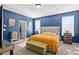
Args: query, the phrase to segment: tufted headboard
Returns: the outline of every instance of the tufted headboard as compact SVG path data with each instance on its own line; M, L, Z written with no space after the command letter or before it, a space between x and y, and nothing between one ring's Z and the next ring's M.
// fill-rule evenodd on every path
M46 32L56 33L56 34L60 35L60 26L47 26L45 27L41 27L40 31L41 33Z

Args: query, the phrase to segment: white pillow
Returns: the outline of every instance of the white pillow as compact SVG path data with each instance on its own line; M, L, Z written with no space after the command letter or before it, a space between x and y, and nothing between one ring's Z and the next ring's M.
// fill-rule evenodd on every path
M56 33L47 32L44 32L40 34L49 35L56 35Z

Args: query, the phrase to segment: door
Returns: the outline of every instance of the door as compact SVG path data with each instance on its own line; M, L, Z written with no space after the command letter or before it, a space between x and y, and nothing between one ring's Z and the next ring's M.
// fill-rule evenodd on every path
M25 39L26 37L26 21L24 21L20 20L19 23L19 35L20 39Z

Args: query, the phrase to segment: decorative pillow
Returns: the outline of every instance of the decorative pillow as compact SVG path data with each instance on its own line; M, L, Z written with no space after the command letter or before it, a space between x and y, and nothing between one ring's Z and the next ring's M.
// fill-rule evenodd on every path
M44 32L40 34L46 34L44 35L49 34L50 34L50 32Z
M56 35L56 33L47 32L44 32L40 34L49 35Z
M52 33L52 35L58 35L56 33Z

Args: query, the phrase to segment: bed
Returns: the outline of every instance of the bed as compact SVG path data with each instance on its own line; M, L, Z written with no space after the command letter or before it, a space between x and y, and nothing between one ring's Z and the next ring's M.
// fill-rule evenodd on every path
M60 41L59 32L59 28L57 27L51 27L53 28L49 27L51 28L47 27L47 28L42 27L44 28L41 28L41 33L39 34L33 35L30 37L29 38L27 42L31 40L40 41L38 42L46 43L48 46L48 51L55 53L58 53L59 51L60 46L59 41ZM52 29L50 32L50 28ZM54 31L54 32L53 33L53 31Z

